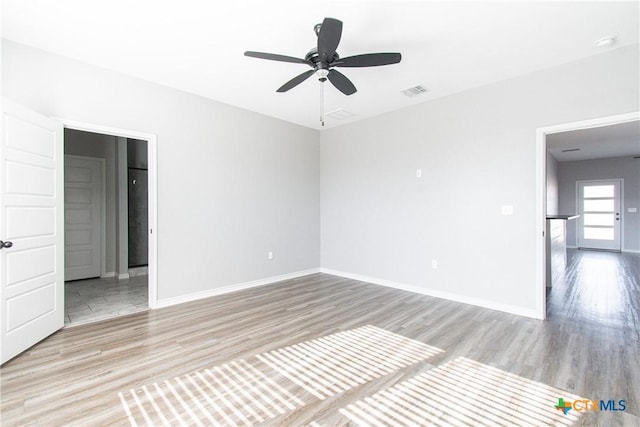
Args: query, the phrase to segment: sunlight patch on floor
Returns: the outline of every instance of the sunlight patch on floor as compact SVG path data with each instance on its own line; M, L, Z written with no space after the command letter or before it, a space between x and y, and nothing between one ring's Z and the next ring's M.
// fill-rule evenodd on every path
M355 402L338 411L358 426L406 426L423 425L427 419L430 425L455 426L478 425L496 426L573 425L581 414L570 409L566 415L555 407L560 397L572 402L583 398L563 391L466 358L461 357L438 367L413 377L392 387Z
M411 365L424 361L443 352L442 350L373 326L368 325L355 329L341 332L255 356L261 361L279 373L321 400Z
M305 404L298 396L304 396L306 391L321 400L408 366L418 363L443 352L444 350L368 325L362 327L337 333L257 355L254 360L236 360L224 365L201 370L179 377L119 393L122 408L132 426L149 425L247 426L268 422L278 416L291 412ZM294 388L293 393L276 383L287 378ZM261 370L255 367L261 362L267 365Z
M250 363L244 360L237 360L227 364L199 371L180 377L131 390L119 394L122 406L132 426L143 425L160 425L169 426L176 425L221 426L248 426L267 421L275 417L304 405L302 401L258 370Z

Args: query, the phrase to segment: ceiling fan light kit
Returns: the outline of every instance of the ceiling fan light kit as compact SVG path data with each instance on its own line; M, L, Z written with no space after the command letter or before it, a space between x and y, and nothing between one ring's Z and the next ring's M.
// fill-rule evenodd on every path
M245 51L245 56L276 61L305 64L313 68L296 76L276 90L281 93L288 91L308 79L311 75L315 74L320 82L330 81L339 91L348 96L357 92L355 85L343 74L338 71L333 67L369 67L395 64L401 61L401 53L369 53L341 58L336 51L342 35L342 22L333 18L325 18L322 23L314 25L314 31L317 36L317 46L309 51L303 59L283 55L251 51ZM324 124L321 104L321 123Z

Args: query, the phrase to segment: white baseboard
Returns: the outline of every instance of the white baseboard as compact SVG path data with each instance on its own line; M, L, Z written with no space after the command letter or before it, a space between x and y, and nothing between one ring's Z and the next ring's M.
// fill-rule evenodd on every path
M101 277L101 278L105 278L114 277L116 276L116 272L105 272Z
M622 250L621 248L621 252L628 253L640 253L640 250L631 250L623 248ZM576 246L567 246L568 249L578 249L578 247Z
M324 268L320 268L320 272L323 273L347 278L416 293L458 302L513 314L536 319L541 319L536 310L534 310L478 298L421 287L362 275Z
M305 270L277 276L221 287L205 291L159 300L157 301L156 308L161 308L183 303L219 295L237 291L271 284L282 281L318 273L321 271L318 267L313 269Z
M119 280L129 279L130 277L129 273L121 273L123 274L118 274L118 276L117 276Z
M148 275L148 266L142 266L144 267L139 267L129 268L128 273L130 277L142 276L143 275Z

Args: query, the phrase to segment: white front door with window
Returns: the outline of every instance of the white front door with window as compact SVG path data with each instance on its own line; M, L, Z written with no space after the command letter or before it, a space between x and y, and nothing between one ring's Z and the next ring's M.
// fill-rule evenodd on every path
M582 248L621 251L621 225L620 208L621 180L601 180L599 181L581 181L577 182L579 215L578 226L578 247Z
M0 364L5 362L61 328L64 323L64 314L63 179L63 144L62 124L3 99L2 106L2 124L3 130L0 145L0 239L2 243L0 253Z
M96 158L66 155L64 168L65 208L65 281L97 277L101 276L102 264L102 245L101 241L102 227L103 171L103 160Z

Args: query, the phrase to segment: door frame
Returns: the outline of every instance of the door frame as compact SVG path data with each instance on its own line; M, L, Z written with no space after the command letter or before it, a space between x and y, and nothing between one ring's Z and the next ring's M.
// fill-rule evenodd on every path
M622 248L624 247L624 222L626 215L624 215L624 178L606 178L608 179L588 180L577 180L575 192L576 200L576 214L579 214L580 210L579 206L580 201L579 197L580 193L579 188L580 184L593 183L612 181L619 181L619 186L618 190L619 192L619 211L620 215L619 224L619 234L618 238L619 242L619 249L612 251L618 252L622 252ZM580 218L575 222L576 234L576 247L580 248L579 241L580 243L579 234L582 231L580 227ZM593 249L598 250L608 251L611 249ZM589 247L584 249L590 249Z
M148 238L148 304L150 309L157 308L158 293L157 288L157 258L158 254L157 245L157 236L158 232L157 221L157 135L134 130L130 130L61 118L55 118L62 123L64 129L70 129L89 132L98 133L120 137L129 138L147 141L148 181L148 225L149 229Z
M546 209L546 159L547 147L546 136L555 133L599 127L640 120L640 112L636 111L622 114L597 118L536 128L536 166L535 170L536 190L535 214L536 222L536 254L535 258L536 278L536 317L542 320L546 319L546 247L545 243Z

